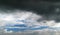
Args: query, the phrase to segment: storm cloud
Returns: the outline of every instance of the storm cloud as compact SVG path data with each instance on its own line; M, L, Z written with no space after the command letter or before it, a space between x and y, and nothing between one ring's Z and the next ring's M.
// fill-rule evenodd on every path
M50 24L50 20L51 22L52 20L55 21L54 23L53 21L51 24L53 23L54 26L55 23L58 24L59 22L60 23L60 1L56 0L47 0L49 1L45 0L0 0L0 13L4 15L7 14L12 14L18 11L21 12L27 12L25 11L30 12L32 12L40 16L41 14L42 18L38 20L38 22L42 21L44 23L41 24L46 23L44 22L43 21L43 20L47 20L47 22L49 22L49 24L47 23L49 26ZM32 32L28 33L23 33L25 32L19 33L2 33L4 32L0 33L0 35L59 35L60 35L59 32L60 31L40 31L42 32L38 31L33 32L31 33ZM35 15L35 17L36 17L36 16ZM56 22L58 22L58 23L57 23ZM2 31L2 30L1 29L1 31ZM52 33L53 34L51 34L51 33Z

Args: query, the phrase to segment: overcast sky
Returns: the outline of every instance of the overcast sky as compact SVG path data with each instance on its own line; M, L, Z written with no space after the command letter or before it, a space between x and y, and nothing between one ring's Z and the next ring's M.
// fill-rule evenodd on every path
M44 17L40 20L39 21L41 21L41 20L53 20L57 22L60 22L60 1L57 0L48 0L48 1L47 0L0 0L0 12L2 15L5 15L5 14L12 14L19 11L19 12L33 12L33 15L34 13L40 16L40 15ZM21 34L21 35L47 35L48 34L48 35L55 35L55 34L49 34L49 33L52 33L50 32L48 33L48 32L43 32L44 34L41 33L38 33L38 32L33 32L33 33L26 33L26 34ZM1 33L1 35L20 35L20 34L7 34L6 33L4 34L4 33ZM4 13L6 13L4 14ZM22 10L22 11L21 10ZM55 26L56 26L56 25ZM57 35L57 34L56 34ZM58 34L59 35L59 34Z

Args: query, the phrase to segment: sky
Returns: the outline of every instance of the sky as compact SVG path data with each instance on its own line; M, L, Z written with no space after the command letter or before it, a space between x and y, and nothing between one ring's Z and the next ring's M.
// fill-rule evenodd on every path
M34 35L35 31L37 34L35 34L35 35L40 35L41 34L44 35L46 31L46 34L48 34L48 32L47 31L49 31L49 35L52 34L52 32L51 31L53 31L53 35L56 33L56 31L59 31L58 29L59 29L60 26L60 22L56 22L55 20L46 20L46 19L42 19L45 18L44 16L41 15L38 15L39 14L33 13L33 12L29 12L29 11L17 10L17 11L16 10L13 10L17 12L13 12L13 13L6 13L4 12L0 14L0 29L1 31L0 31L2 33L1 35L14 35L15 34L15 35L19 35L20 33L21 35L26 35L27 34L27 35ZM17 24L18 23L18 24L27 24L27 26L32 26L32 28L31 31L29 30L26 31L25 33L24 31L18 32L17 34L16 32L7 32L5 31L4 27L8 27L8 26L5 26L6 24L11 24L11 25ZM16 20L24 20L27 21L27 23L23 23L19 21L17 23ZM50 31L50 29L47 28L43 28L44 26L50 26L52 30ZM41 32L44 32L44 34L41 33ZM34 26L34 25L37 25L37 26ZM43 27L41 27L42 25ZM37 30L36 28L38 28ZM41 28L43 28L42 30ZM35 28L36 30L34 30ZM54 30L54 29L56 29ZM45 32L44 31L45 30ZM27 29L27 28L26 28ZM40 29L41 29L41 30ZM29 33L28 33L29 32Z
M1 23L0 27L1 25L4 26L5 24L5 22L9 21L7 22L12 22L10 21L12 20L16 20L16 18L20 16L21 17L23 15L26 19L29 15L31 19L33 17L34 18L37 20L35 23L33 23L39 25L41 22L41 25L48 25L54 27L60 27L59 24L60 26L60 1L56 0L0 0L0 20L1 18L0 22L1 21L0 25ZM58 34L57 33L56 31L53 31L53 34L50 34L52 32L48 31L43 32L43 31L41 32L45 33L43 34L39 31L35 31L31 33L23 33L25 34L22 33L18 34L14 34L10 33L10 34L5 33L1 33L1 35L21 35L19 34L24 35L44 35L47 34L45 35L49 34L48 35L59 35L59 31ZM19 19L23 19L25 18L17 18ZM12 21L14 24L15 22L16 21ZM14 16L17 16L15 19ZM32 14L32 17L30 15ZM38 18L39 20L36 19ZM34 21L33 18L32 20ZM26 18L25 16L26 14ZM3 17L4 15L4 19ZM27 13L28 13L28 14L27 15ZM11 18L12 19L10 19L10 18ZM47 24L44 24L45 23ZM29 25L30 25L30 24L29 23ZM48 32L49 32L49 33L48 34ZM35 33L36 33L37 34L35 34Z
M16 11L13 10L20 9L18 10L23 10L36 13L45 17L45 19L49 20L53 20L52 19L57 21L58 23L60 20L59 15L60 17L60 11L59 13L60 10L60 6L59 8L60 4L57 0L56 2L52 0L50 1L51 0L46 1L48 0L43 1L45 0L27 0L29 1L25 0L19 0L21 1L17 0L8 0L10 1L6 0L1 0L0 5L0 10L1 10L6 13L11 13ZM10 9L12 11L9 12ZM9 11L7 11L7 10L8 10ZM58 15L58 16L57 17L57 15ZM55 16L56 16L56 17L55 18Z

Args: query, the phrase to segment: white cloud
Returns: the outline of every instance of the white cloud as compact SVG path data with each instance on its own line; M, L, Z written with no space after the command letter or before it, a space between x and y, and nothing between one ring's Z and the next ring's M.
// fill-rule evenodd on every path
M60 23L57 24L55 21L56 20L43 20L39 22L36 20L41 19L42 19L43 16L35 14L35 13L30 12L26 12L22 11L23 12L17 12L9 14L4 13L6 14L1 13L0 16L0 26L5 26L7 24L13 24L11 23L16 24L16 23L19 24L26 24L22 22L16 22L16 20L26 20L27 21L26 25L27 23L27 26L31 26L36 25L35 27L46 26L51 26L52 28L52 26L56 27L60 27Z

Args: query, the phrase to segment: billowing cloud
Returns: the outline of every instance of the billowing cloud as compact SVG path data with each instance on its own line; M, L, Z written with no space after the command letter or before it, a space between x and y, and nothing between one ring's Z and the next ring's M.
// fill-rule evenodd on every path
M38 15L39 14L33 13L34 12L20 11L20 10L17 10L17 12L14 12L14 13L9 13L9 14L5 13L3 14L3 13L0 14L1 17L0 18L1 20L0 20L0 29L2 30L0 32L2 32L3 34L4 35L4 32L5 34L8 34L8 33L12 35L12 34L15 34L16 35L17 33L16 32L18 32L18 35L20 34L23 35L23 34L25 35L28 35L29 34L29 35L32 35L36 33L38 33L36 35L39 35L42 34L43 35L43 33L40 32L42 32L45 31L47 35L47 31L50 31L50 34L53 34L51 33L51 29L55 31L56 30L57 31L58 30L57 27L59 28L60 27L59 24L60 24L60 22L59 23L55 22L55 20L46 20L44 19L45 17L41 15ZM27 28L26 26L28 26ZM9 31L11 29L11 31ZM7 28L10 28L10 29ZM8 32L7 29L8 29ZM17 30L17 29L19 29ZM19 31L19 32L18 31ZM25 34L24 34L25 33Z

